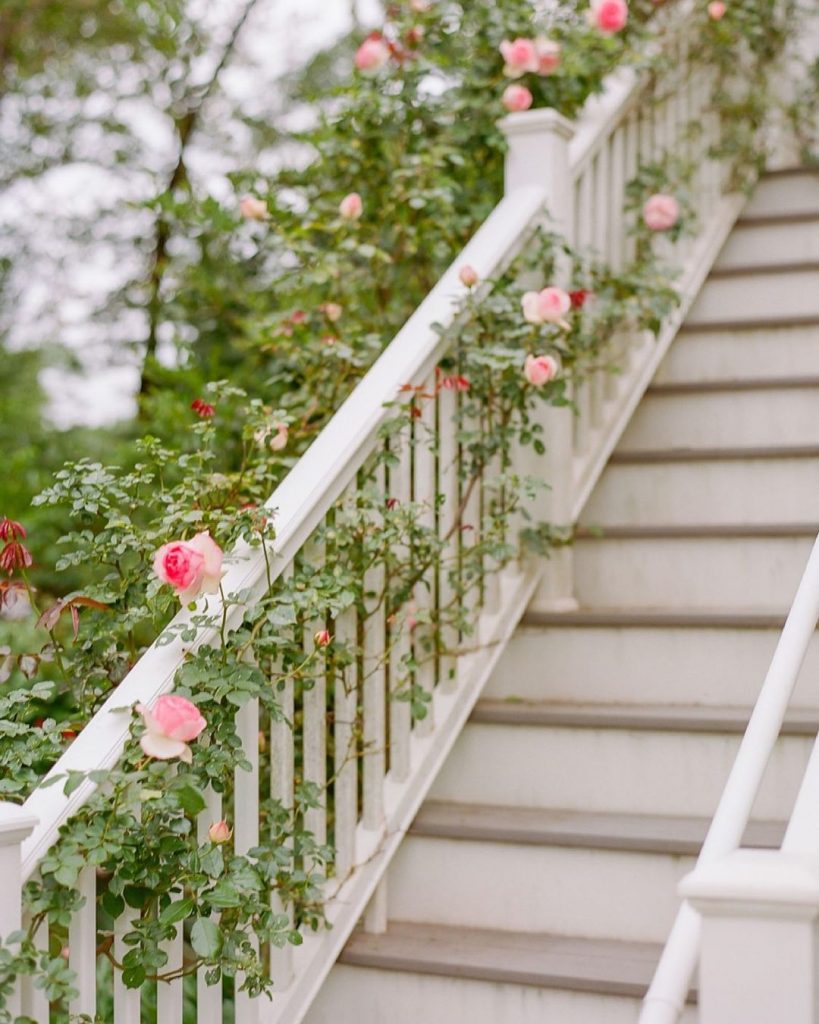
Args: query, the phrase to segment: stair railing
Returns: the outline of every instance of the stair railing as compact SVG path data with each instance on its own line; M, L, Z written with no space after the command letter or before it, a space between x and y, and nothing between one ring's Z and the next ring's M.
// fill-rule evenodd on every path
M223 591L243 598L225 609L228 633L270 585L286 579L298 558L325 559L317 535L339 504L356 497L370 456L386 443L379 432L403 384L422 385L433 398L421 409L427 441L400 450L389 483L415 501L455 506L458 496L457 394L435 386L435 373L448 345L435 325L450 325L463 292L457 273L468 262L485 282L505 269L543 222L563 233L574 248L591 250L620 269L634 253L624 204L626 184L641 164L672 148L684 149L700 168L695 186L699 232L668 254L678 266L680 303L654 340L626 325L611 345L617 376L603 368L575 390L576 411L549 408L543 413L547 453L520 455L518 469L550 482L533 515L571 528L722 246L743 203L740 197L723 194L723 168L708 155L721 130L710 104L710 77L690 60L686 0L667 13L678 28L662 37L674 59L658 101L650 77L623 70L609 77L603 94L588 102L575 124L549 109L512 115L501 124L509 141L504 198L265 505L275 511L276 538L265 553L240 543L232 553ZM568 607L574 602L570 548L562 548L547 562L511 563L485 589L476 609L481 652L459 655L454 673L429 674L419 681L432 695L428 717L414 722L407 702L390 701L383 615L360 624L352 611L334 624L340 639L363 635L364 661L373 669L335 689L331 708L323 679L304 695L298 736L279 722L270 726L271 774L264 791L292 807L296 745L303 752L303 778L324 787L327 749L347 750L354 716L360 708L365 756L338 763L333 785L335 862L325 895L329 930L305 933L301 946L269 951L276 995L263 1009L268 1024L298 1024L362 914L371 931L386 927L386 868L536 588L540 607ZM35 790L22 808L0 804L0 865L9 897L0 902L0 936L19 927L22 883L34 874L65 823L95 794L96 784L88 778L67 796L59 785ZM124 709L168 693L187 651L176 630L172 643L151 646L55 766L50 775L110 768L118 763L130 732ZM72 915L67 956L79 980L70 1013L94 1015L97 1007L96 872L86 866L76 886L86 902ZM234 848L239 855L257 844L260 826L259 707L253 701L237 712L237 729L250 770L237 776L234 795ZM114 1024L140 1024L140 991L125 988L116 972L112 983ZM221 987L206 985L200 968L196 1004L196 1024L218 1024L224 1019ZM165 1024L182 1024L183 984L177 980L157 985L158 1019ZM16 1006L39 1024L48 1024L50 1008L43 992L24 983L16 993ZM258 1022L261 1001L236 995L235 1024ZM197 818L200 838L221 814L220 798L210 792L208 806ZM328 832L327 803L309 811L309 829L322 841ZM182 965L183 937L181 926L166 949L169 968ZM126 951L127 913L117 920L113 955ZM295 720L292 683L279 694L286 720ZM199 628L194 646L218 643L218 630ZM474 523L480 522L481 487L470 496ZM49 943L47 922L36 936L42 949ZM191 624L191 614L183 610L172 625ZM419 599L435 601L436 586L429 586ZM697 135L687 131L693 121L703 126ZM568 286L571 268L562 269Z
M800 966L811 965L808 975L797 973L803 984L783 1002L775 1001L776 1013L765 1017L771 994L792 990L794 974L786 972L777 983L779 950L776 938L766 944L752 908L756 904L759 917L773 920L775 915L758 909L764 902L773 906L781 895L793 918L807 911L819 916L819 838L819 745L812 755L780 853L768 851L739 851L741 842L819 618L819 538L811 554L725 788L692 875L683 880L680 892L689 899L682 904L643 1005L639 1024L674 1024L682 1013L700 956L703 925L698 909L718 920L721 914L734 917L739 924L730 937L706 946L710 961L702 964L702 977L708 981L701 1018L703 1024L727 1024L731 1021L753 1024L778 1020L791 1024L816 1019L787 1011L800 1003L815 1013L815 949ZM809 894L788 892L788 876L794 882L792 854L810 854L818 871L813 903ZM768 992L767 1000L760 1000L760 990ZM758 960L763 949L767 965Z

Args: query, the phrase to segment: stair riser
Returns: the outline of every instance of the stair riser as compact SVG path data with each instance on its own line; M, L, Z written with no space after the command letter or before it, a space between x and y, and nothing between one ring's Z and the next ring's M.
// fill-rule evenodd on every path
M476 804L609 812L712 817L741 740L739 737L718 734L500 725L472 723L466 727L430 793L431 799ZM813 744L809 737L785 737L778 742L754 811L757 818L787 820Z
M582 515L583 523L595 525L700 525L798 523L819 522L819 459L759 459L624 465L611 464L604 472Z
M687 317L686 324L749 322L759 319L769 320L780 316L788 318L819 316L819 271L793 271L787 274L772 274L756 273L734 278L707 280Z
M773 442L782 445L819 445L819 387L774 390L689 394L647 395L640 404L619 445L619 451L635 451L668 447L735 447L764 446Z
M808 537L781 537L777 538L594 539L577 541L574 548L575 592L581 606L648 608L667 607L709 609L787 609L791 604L811 550L813 539Z
M675 340L657 373L655 383L661 384L698 381L722 381L739 379L770 380L785 376L808 376L819 377L819 326L813 327L784 328L768 331L752 330L737 332L683 334ZM819 247L819 223L814 228Z
M812 212L819 212L819 175L807 173L801 174L774 176L761 180L758 184L751 199L742 212L742 217L778 214Z
M305 1024L634 1024L639 1011L639 1000L631 998L569 992L531 986L500 984L469 979L345 966L335 966L305 1019ZM681 1024L696 1024L695 1010L688 1007L681 1018Z
M694 867L694 857L472 841L410 836L403 842L390 870L388 890L390 918L403 921L623 940L662 942L665 938L678 908L676 889L683 876Z
M819 260L819 224L815 221L782 225L739 226L731 235L716 264L719 269L760 265L767 266L779 263L786 264L808 260Z
M637 628L578 628L566 626L552 629L519 628L483 693L489 699L647 705L695 705L740 707L751 711L781 633L775 629ZM819 709L819 637L812 642L794 697L794 706Z

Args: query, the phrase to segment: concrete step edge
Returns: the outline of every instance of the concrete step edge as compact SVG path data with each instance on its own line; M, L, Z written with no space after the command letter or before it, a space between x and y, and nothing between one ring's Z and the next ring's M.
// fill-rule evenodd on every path
M384 935L355 932L339 958L344 965L503 984L519 985L620 997L643 998L660 954L660 945L543 934L524 934L504 931L400 922L392 922ZM692 1003L696 997L693 991L688 996Z
M710 823L706 818L608 813L452 803L443 801L426 801L409 830L410 835L451 840L658 854L676 856L698 856ZM753 848L779 848L786 827L784 822L758 821L750 824L743 839L743 846Z
M485 724L629 730L633 731L744 734L750 715L750 709L731 707L684 705L631 706L624 704L571 704L517 700L480 700L470 716L470 722ZM781 735L814 737L819 733L819 712L811 709L792 708L787 711Z

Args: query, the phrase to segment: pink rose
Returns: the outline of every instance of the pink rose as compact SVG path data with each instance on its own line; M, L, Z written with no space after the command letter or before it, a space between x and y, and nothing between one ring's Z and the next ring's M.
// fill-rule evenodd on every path
M429 0L411 0L410 5L412 11L416 13L425 13L429 11L431 6Z
M505 40L500 44L500 51L505 61L504 72L507 76L517 78L528 72L535 72L539 70L540 63L536 45L534 41L524 38L518 38L513 41Z
M189 541L177 541L162 546L155 554L153 565L154 572L161 581L174 587L182 603L186 604L205 593L215 593L218 589L222 574L223 552L210 536L207 530L196 535Z
M363 204L360 194L353 192L344 197L339 206L339 212L341 217L348 220L356 220L360 218L363 212Z
M248 220L254 220L261 221L269 219L269 212L266 202L251 195L245 195L240 201L239 205L241 216Z
M377 34L369 37L359 46L355 58L355 66L363 75L376 75L389 61L390 53L389 48L381 37Z
M712 0L712 2L708 4L707 10L710 18L716 21L722 19L727 10L726 4L720 0Z
M459 279L466 287L471 288L478 282L479 278L477 272L472 266L467 264L461 267L459 271Z
M675 226L679 219L680 212L678 202L674 196L659 193L651 196L643 206L643 220L647 227L653 231L665 231Z
M326 629L315 632L314 642L317 647L324 648L330 644L331 640L330 632Z
M192 754L187 744L198 737L207 724L196 706L186 698L174 695L163 695L158 698L150 709L138 704L136 710L142 715L146 730L140 740L140 744L144 752L150 757L162 760L180 758L188 763L192 761Z
M231 838L233 833L225 819L211 824L208 830L208 837L211 843L219 845L228 842Z
M545 37L538 37L535 44L539 63L538 69L538 74L542 76L546 76L555 72L559 66L561 49L560 44Z
M524 367L524 375L527 382L536 387L541 387L545 384L555 379L559 371L559 364L554 357L547 355L528 355L525 360Z
M528 322L539 325L545 323L563 323L563 318L571 307L571 298L567 292L551 285L539 292L528 292L523 295L522 304L524 317Z
M334 302L328 302L323 304L320 308L329 321L334 323L339 320L342 314L343 310L342 306Z
M287 426L282 423L274 424L276 432L270 441L269 446L272 451L281 451L286 447L289 437L289 431Z
M503 93L502 100L504 107L511 112L519 112L527 110L531 107L533 100L533 96L529 89L523 86L514 84L508 86Z
M628 6L626 0L592 0L591 13L593 23L603 34L613 34L622 30L626 25L628 18Z

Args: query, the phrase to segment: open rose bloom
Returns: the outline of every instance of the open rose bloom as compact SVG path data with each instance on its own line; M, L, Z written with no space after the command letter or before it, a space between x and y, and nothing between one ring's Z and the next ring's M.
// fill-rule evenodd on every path
M566 326L564 318L572 306L569 294L562 289L551 286L539 292L526 292L522 299L522 306L524 318L530 323L538 325L549 323L557 323L562 326Z
M142 715L146 730L140 740L140 744L145 754L155 759L164 760L179 758L189 764L193 759L188 743L197 738L206 726L206 722L196 706L186 698L174 695L164 695L159 697L149 709L137 704L136 710Z
M713 0L708 5L707 9L709 17L713 20L721 20L727 11L727 7L723 0Z
M535 42L538 59L538 74L541 76L546 76L554 73L559 68L561 47L559 43L541 36Z
M344 197L339 206L339 212L341 217L348 220L355 220L361 217L363 212L363 203L359 193L353 192Z
M262 221L269 219L269 213L267 205L265 201L251 195L245 195L240 201L239 205L241 214L245 219Z
M524 86L513 84L507 87L504 92L502 98L503 105L507 111L514 112L521 112L529 109L533 102L533 96L529 89Z
M658 193L650 197L643 206L643 219L647 227L653 231L665 231L671 229L677 224L680 214L679 204L674 196Z
M590 12L592 22L601 33L609 35L617 33L624 28L628 20L628 6L626 0L592 0Z
M536 387L541 387L556 378L560 368L557 359L549 355L528 355L525 360L524 367L524 375L527 382Z
M162 546L154 555L153 571L161 581L170 585L176 590L181 602L186 604L204 594L210 594L218 591L222 575L223 552L210 536L207 530L196 535L189 541L177 541Z
M518 38L513 41L505 40L500 44L500 51L505 62L504 73L509 77L520 77L528 72L539 72L540 62L536 44L532 39Z
M377 34L367 38L358 48L355 58L355 66L363 75L375 75L386 65L390 57L390 51L384 40Z

